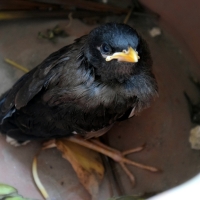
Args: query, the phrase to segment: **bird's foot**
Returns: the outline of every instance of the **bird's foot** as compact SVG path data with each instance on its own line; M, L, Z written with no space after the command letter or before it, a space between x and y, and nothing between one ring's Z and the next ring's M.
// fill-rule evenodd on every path
M18 147L24 145L25 145L31 141L28 140L22 143L19 142L13 138L8 136L6 136L6 142L13 146Z
M157 172L159 171L157 168L139 163L133 161L124 157L127 155L133 153L138 152L144 149L144 146L143 146L125 151L121 152L102 143L96 139L92 139L88 141L89 140L84 140L83 138L77 137L70 137L69 140L75 143L77 143L88 148L103 154L111 158L115 161L118 162L124 171L128 176L133 184L135 184L135 178L134 176L126 166L126 164L132 165L137 167L143 169L153 172Z

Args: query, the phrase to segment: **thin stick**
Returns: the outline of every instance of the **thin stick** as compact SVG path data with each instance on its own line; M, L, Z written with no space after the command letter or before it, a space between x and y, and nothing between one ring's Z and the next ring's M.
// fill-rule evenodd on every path
M67 28L69 28L71 25L73 20L72 13L71 11L68 16L69 20L69 22L66 27Z
M126 24L127 24L128 21L130 17L133 10L133 7L131 7L125 18L123 23Z
M37 168L37 156L35 156L33 161L32 168L32 172L35 183L41 193L45 200L49 200L49 196L40 180L38 175Z
M30 71L26 68L22 66L11 60L6 58L5 61L6 62L15 67L21 70L26 73Z

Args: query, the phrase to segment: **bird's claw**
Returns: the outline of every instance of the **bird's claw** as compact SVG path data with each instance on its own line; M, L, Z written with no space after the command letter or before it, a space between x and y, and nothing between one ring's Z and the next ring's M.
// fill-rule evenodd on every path
M133 174L130 171L125 164L127 164L135 166L139 168L147 170L153 172L155 172L160 171L156 168L151 166L144 165L140 163L135 162L129 159L125 158L125 156L129 154L138 152L142 151L145 147L145 144L139 147L131 149L121 152L106 145L102 143L98 140L94 139L90 140L95 144L105 149L106 150L111 152L111 154L109 155L107 155L115 161L118 162L124 171L130 179L133 184L135 184L135 178Z

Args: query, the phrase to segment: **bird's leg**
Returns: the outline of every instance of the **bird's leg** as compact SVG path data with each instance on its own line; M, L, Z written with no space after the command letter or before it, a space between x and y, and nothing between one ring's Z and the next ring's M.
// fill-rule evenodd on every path
M154 167L141 164L133 161L129 159L125 158L125 155L129 155L128 154L140 151L144 148L144 146L133 149L131 149L127 151L121 152L106 145L95 139L87 140L82 139L84 138L78 137L69 137L68 140L70 141L86 147L93 150L103 154L111 158L115 161L119 163L122 168L129 177L131 181L132 182L134 183L135 182L135 178L125 165L125 164L129 164L137 167L143 169L153 172L157 172L158 170L158 169Z

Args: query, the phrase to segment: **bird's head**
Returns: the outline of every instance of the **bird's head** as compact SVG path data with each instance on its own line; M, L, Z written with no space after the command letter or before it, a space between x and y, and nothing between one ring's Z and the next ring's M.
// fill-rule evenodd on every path
M102 79L107 81L115 79L121 82L128 78L135 73L137 73L147 64L151 69L151 57L145 42L138 34L134 29L127 25L123 24L112 23L111 22L94 29L89 33L86 45L84 51L85 56L90 64L94 67L98 76Z

